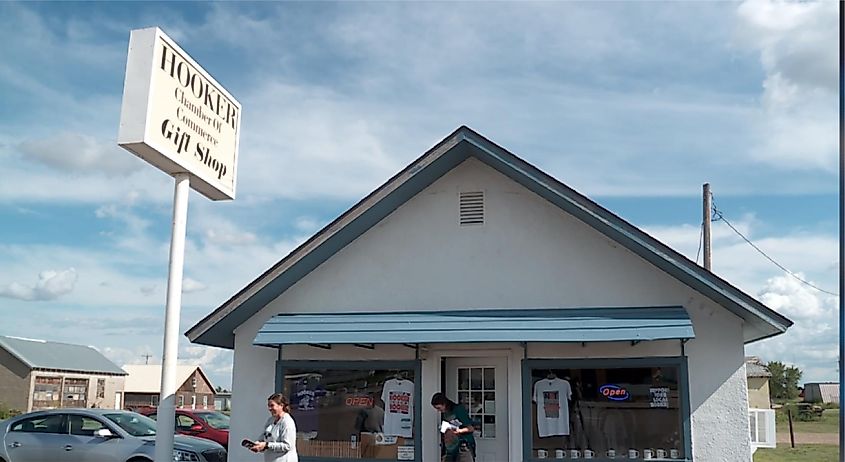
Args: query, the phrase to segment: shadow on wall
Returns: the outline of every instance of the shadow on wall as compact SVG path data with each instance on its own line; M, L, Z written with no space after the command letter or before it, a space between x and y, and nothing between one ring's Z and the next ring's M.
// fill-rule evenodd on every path
M735 387L737 392L745 392L744 349L741 318L714 303L700 300L686 305L693 322L696 338L689 341L685 347L688 359L688 370L690 393L690 410L693 414L701 405L709 400L726 382L741 380L744 385Z

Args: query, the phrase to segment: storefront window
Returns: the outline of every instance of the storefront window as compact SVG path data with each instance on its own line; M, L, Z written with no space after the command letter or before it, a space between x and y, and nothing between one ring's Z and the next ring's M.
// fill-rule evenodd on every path
M418 460L415 439L420 403L418 397L419 389L417 367L414 362L388 365L377 362L333 363L286 361L280 364L284 380L282 392L290 399L292 407L291 414L297 426L297 451L301 457L388 460Z
M684 422L684 397L682 393L682 368L679 361L659 361L649 365L647 360L638 360L637 364L616 363L611 366L597 365L593 368L587 360L576 364L550 361L533 361L526 369L530 375L527 401L530 408L530 446L532 459L609 458L631 460L684 460L687 456L686 452Z

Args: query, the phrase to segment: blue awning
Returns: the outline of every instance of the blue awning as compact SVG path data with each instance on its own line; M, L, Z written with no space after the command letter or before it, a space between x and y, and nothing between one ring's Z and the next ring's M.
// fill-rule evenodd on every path
M588 342L641 341L694 338L692 322L682 306L658 307L570 308L442 311L392 313L283 314L272 317L259 331L254 341L254 345L271 346L294 344L409 344L432 343L521 342Z

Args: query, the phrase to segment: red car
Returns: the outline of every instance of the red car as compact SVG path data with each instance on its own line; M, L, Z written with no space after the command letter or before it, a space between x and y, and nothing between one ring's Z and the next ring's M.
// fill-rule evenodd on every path
M176 424L175 428L177 433L187 435L208 439L216 442L228 449L229 431L230 417L218 411L206 410L176 409ZM153 408L147 409L139 409L137 412L141 413L155 420L157 409Z

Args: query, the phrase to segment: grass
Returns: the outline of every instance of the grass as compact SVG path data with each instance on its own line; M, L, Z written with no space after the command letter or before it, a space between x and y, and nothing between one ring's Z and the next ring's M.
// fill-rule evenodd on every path
M793 449L787 444L774 449L759 449L754 453L753 462L804 462L808 461L819 462L838 462L839 447L835 445L798 445Z
M824 409L820 421L799 421L793 413L793 431L796 433L838 433L839 429L839 409ZM789 433L788 418L786 412L779 408L776 412L776 421L778 433Z

